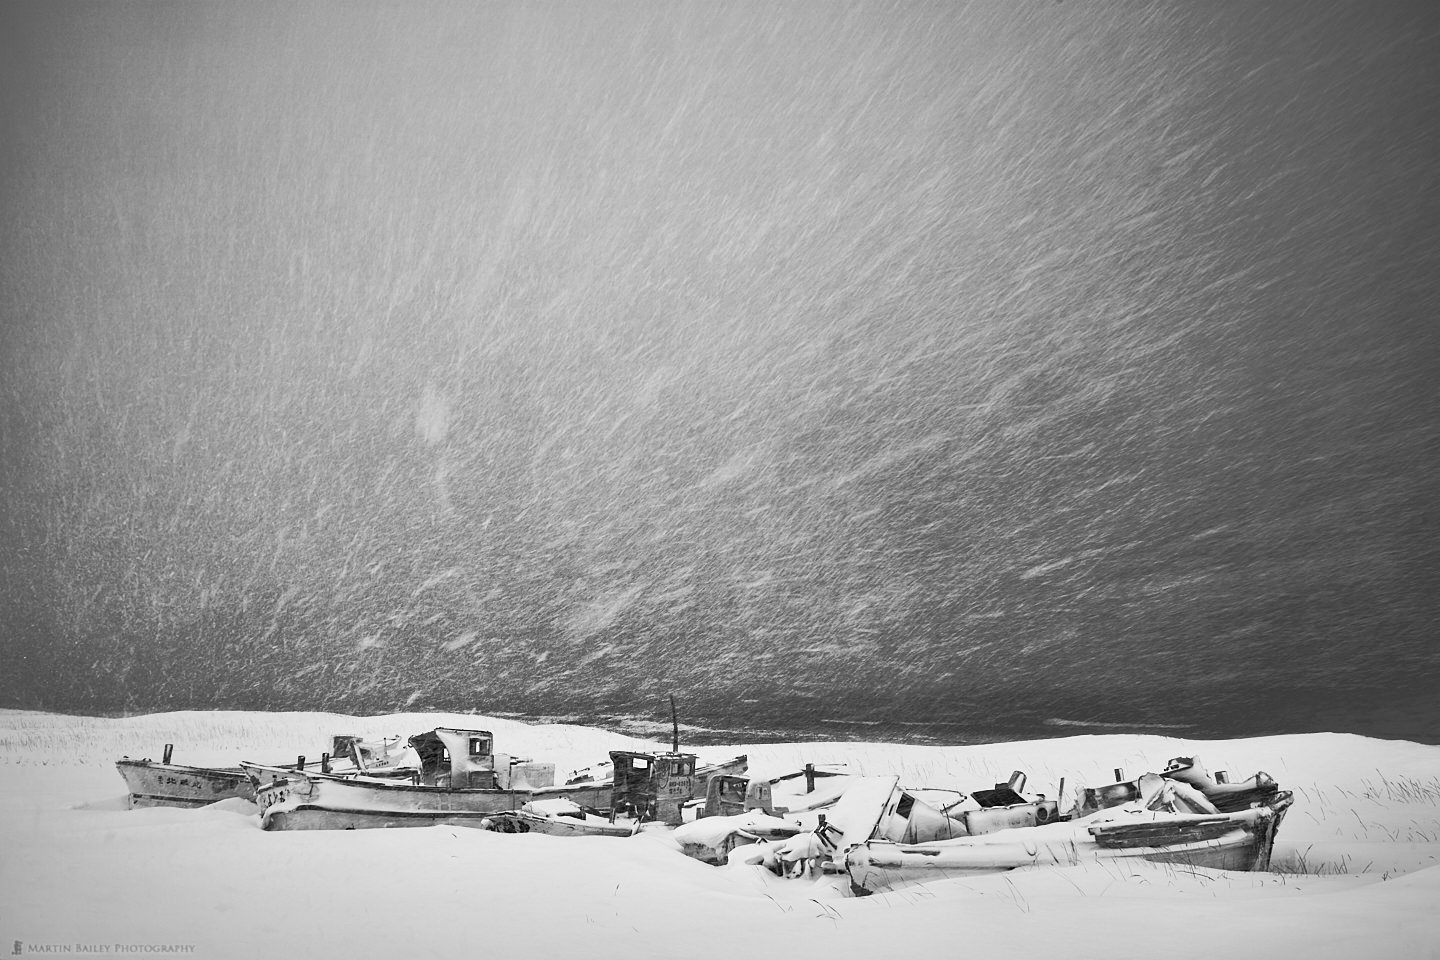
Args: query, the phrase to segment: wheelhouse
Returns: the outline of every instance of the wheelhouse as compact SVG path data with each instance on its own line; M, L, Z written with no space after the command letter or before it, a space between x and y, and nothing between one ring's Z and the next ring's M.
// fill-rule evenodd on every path
M696 755L676 752L654 754L625 751L610 751L614 772L614 806L617 811L631 812L640 817L677 825L681 822L681 807L688 801L703 793L704 783L696 774Z
M493 734L488 731L451 728L437 728L431 731L413 736L409 740L410 746L415 749L420 761L420 778L423 785L454 789L477 788L495 788L497 784Z

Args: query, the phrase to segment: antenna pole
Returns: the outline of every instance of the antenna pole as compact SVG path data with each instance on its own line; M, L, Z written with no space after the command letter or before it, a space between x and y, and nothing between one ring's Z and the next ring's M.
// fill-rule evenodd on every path
M670 701L672 716L672 753L679 753L678 715L674 696L672 693L669 697Z

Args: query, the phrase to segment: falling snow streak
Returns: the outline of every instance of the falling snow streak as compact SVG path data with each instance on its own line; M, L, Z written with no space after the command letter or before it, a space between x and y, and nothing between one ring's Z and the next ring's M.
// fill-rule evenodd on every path
M1235 728L1325 723L1276 690L1315 688L1358 716L1434 686L1439 566L1433 517L1440 450L1435 223L1440 20L1420 6L1335 3L1215 8L1037 3L943 8L859 3L387 9L195 7L5 8L0 359L3 607L8 702L96 710L203 704L260 707L630 709L672 690L731 725L756 711L942 719L1002 713Z

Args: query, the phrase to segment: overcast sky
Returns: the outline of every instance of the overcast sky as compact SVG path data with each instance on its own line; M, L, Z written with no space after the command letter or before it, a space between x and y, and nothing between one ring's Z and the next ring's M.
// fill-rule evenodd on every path
M476 699L771 685L826 698L866 671L896 700L936 711L1038 686L1073 693L1087 710L1179 683L1192 705L1240 688L1384 689L1436 679L1437 565L1437 119L1440 19L1429 4L486 4L45 4L4 6L0 383L4 636L17 661L6 696L100 709L204 699L239 705L468 705Z

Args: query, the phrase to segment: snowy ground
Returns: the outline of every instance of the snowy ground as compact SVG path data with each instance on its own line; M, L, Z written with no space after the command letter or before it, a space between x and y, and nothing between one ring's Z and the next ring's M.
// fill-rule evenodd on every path
M1171 756L1194 755L1239 779L1265 769L1297 798L1279 834L1273 874L1236 874L1131 864L1046 869L938 882L862 899L849 898L831 881L782 880L753 867L710 867L680 855L666 837L568 839L441 827L385 831L264 833L249 803L230 800L206 808L127 810L114 759L158 755L171 742L177 763L215 764L318 756L336 732L386 737L450 724L491 729L500 751L555 761L561 772L601 760L610 748L643 742L587 728L436 714L359 718L322 714L181 713L112 720L0 711L0 946L5 954L249 956L271 950L312 960L334 957L526 956L582 948L587 958L860 957L1006 955L1074 958L1159 955L1173 960L1235 950L1272 958L1440 957L1440 747L1331 734L1202 742L1123 734L952 748L824 743L702 748L701 757L712 761L747 752L756 775L778 775L808 763L847 763L855 773L896 773L910 786L975 790L1026 770L1031 790L1073 789L1160 768Z

